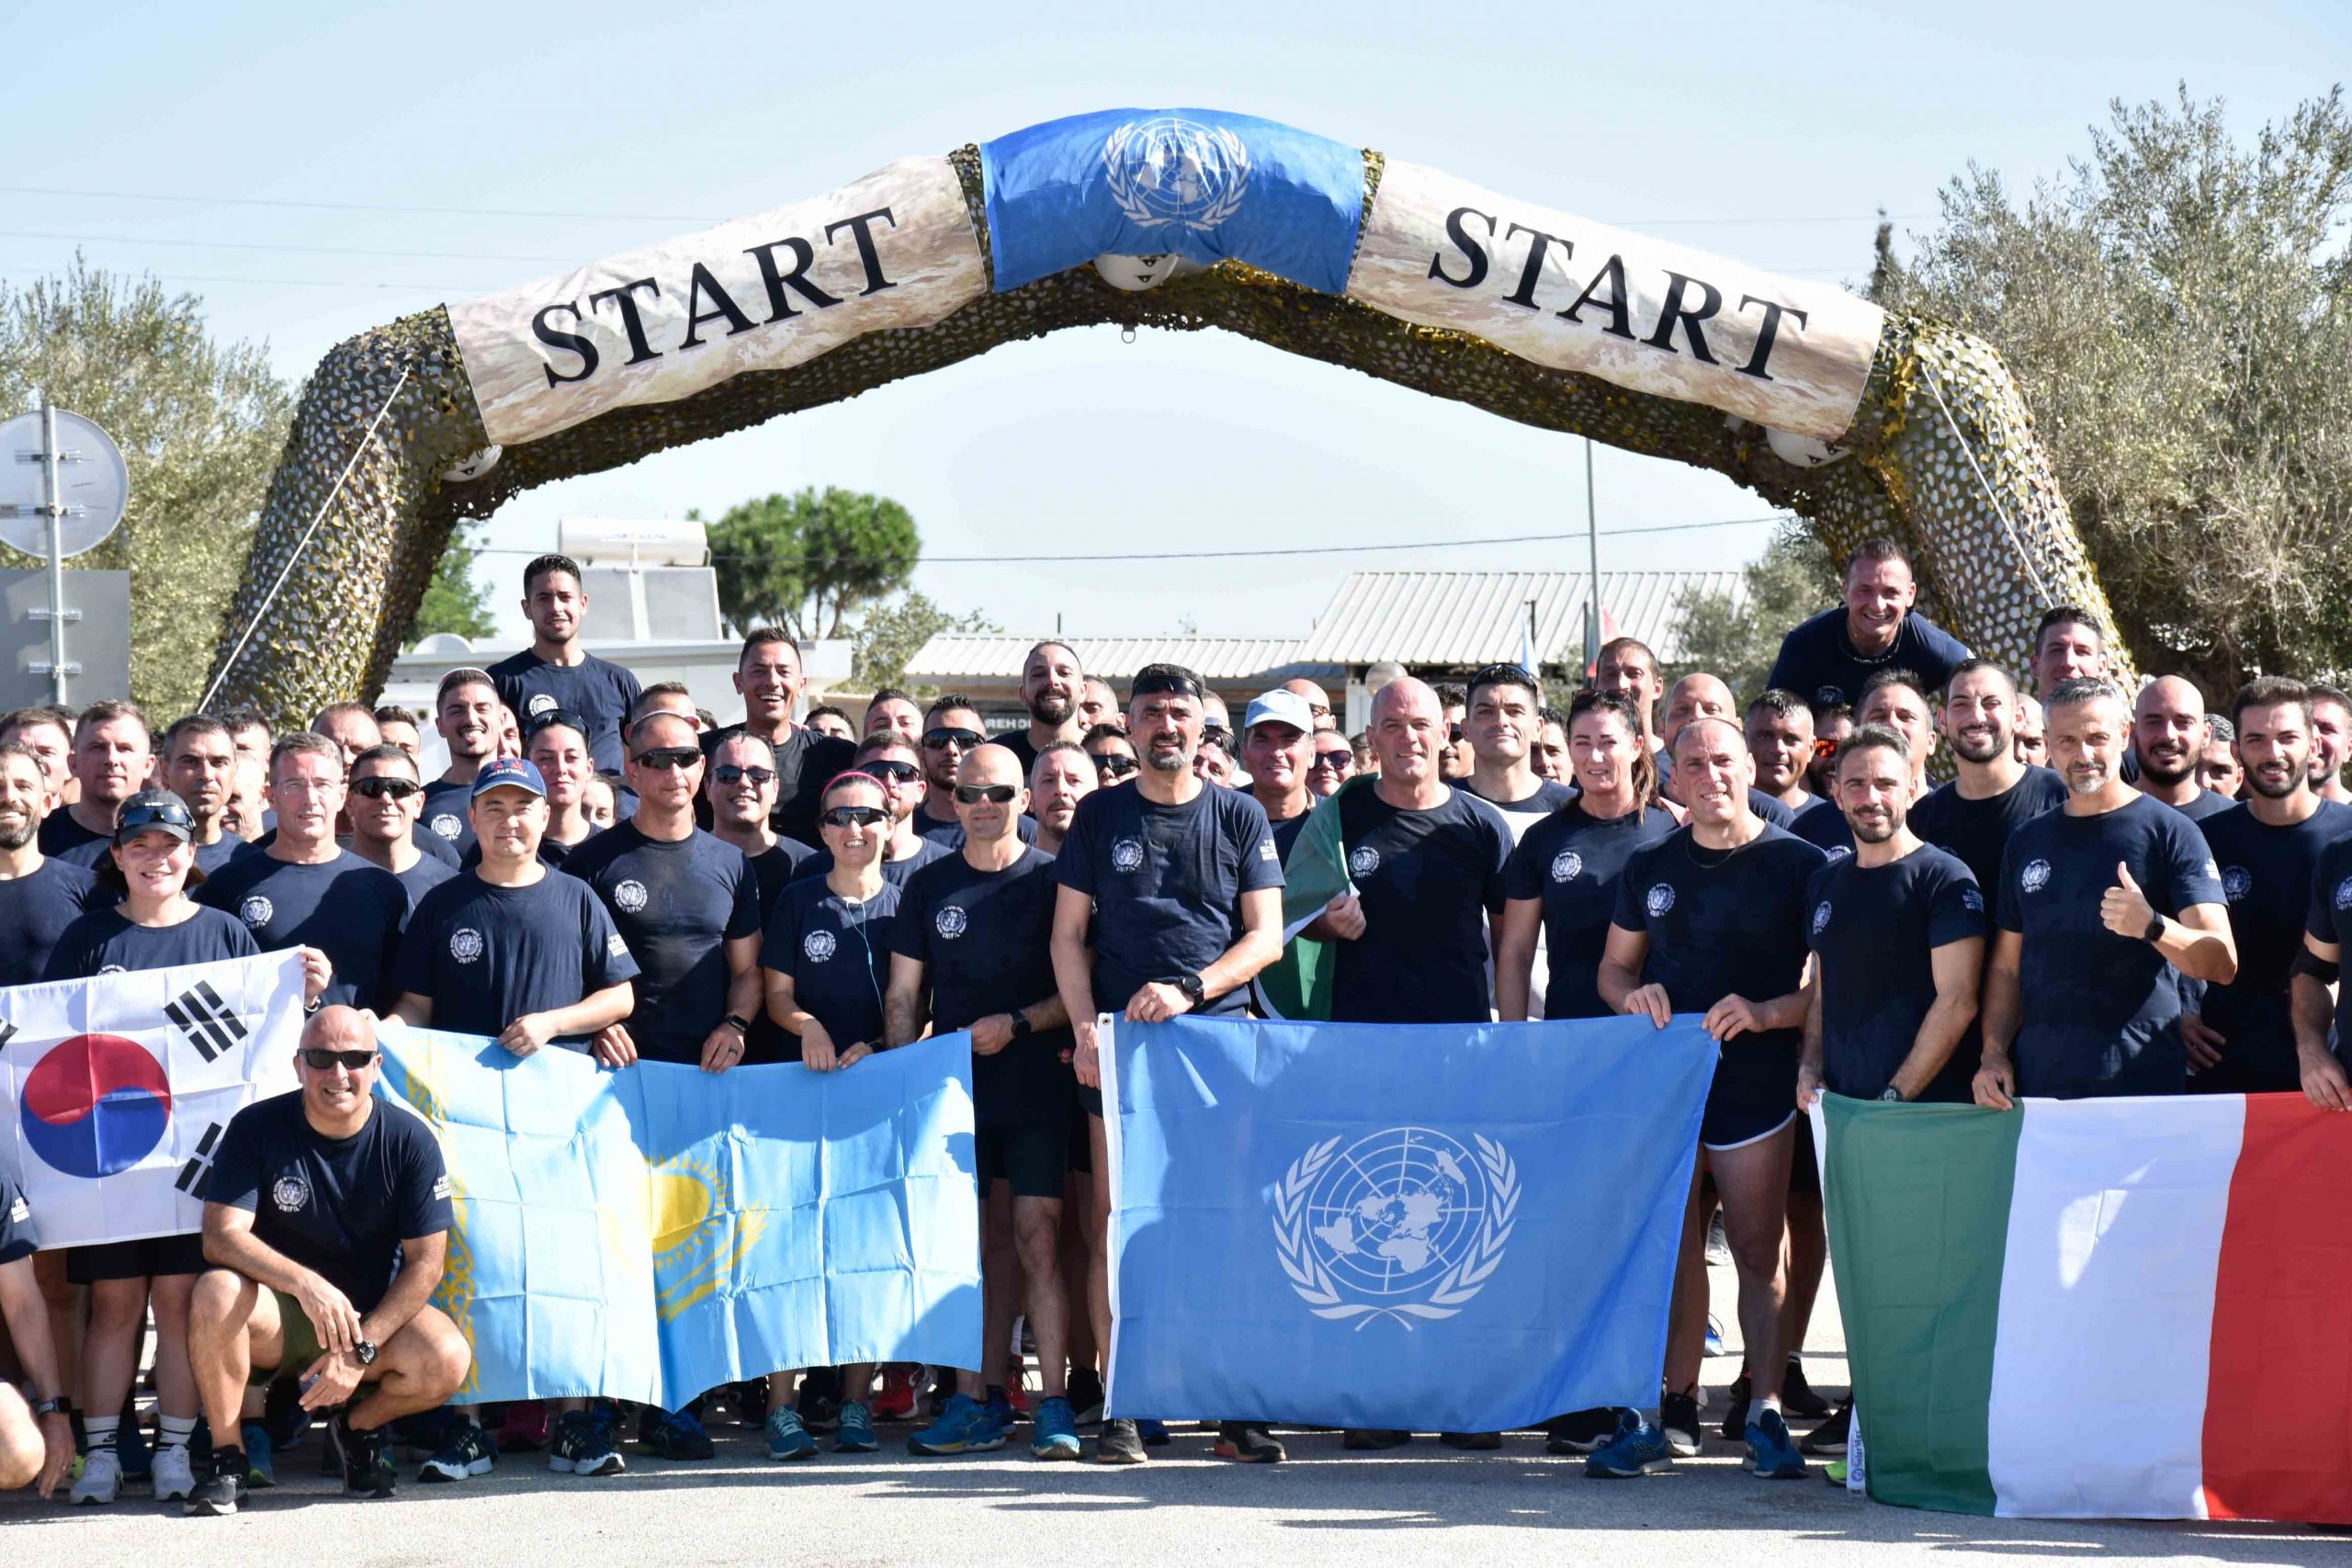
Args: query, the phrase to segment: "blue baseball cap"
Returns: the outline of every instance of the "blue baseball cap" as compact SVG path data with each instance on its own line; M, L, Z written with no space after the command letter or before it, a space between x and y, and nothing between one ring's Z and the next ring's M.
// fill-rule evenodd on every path
M538 769L527 760L516 758L500 758L485 763L479 772L470 790L469 799L478 799L490 790L503 786L518 787L544 799L547 786Z

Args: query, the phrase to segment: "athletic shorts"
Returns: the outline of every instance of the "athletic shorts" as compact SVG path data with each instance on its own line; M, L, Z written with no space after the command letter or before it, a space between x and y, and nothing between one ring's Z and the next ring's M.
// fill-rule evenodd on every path
M165 1276L200 1274L208 1269L200 1235L184 1235L73 1247L67 1249L67 1278L72 1284L85 1285L102 1281Z
M281 1375L300 1377L322 1352L314 1328L297 1298L265 1286L276 1300L281 1321L284 1348L277 1365L266 1367L255 1364L249 1370L248 1385L258 1387L266 1386Z
M1796 1129L1789 1190L1792 1194L1821 1195L1820 1174L1810 1116L1799 1114L1796 1119Z
M1724 1043L1708 1094L1699 1142L1709 1149L1732 1149L1771 1134L1793 1117L1797 1065L1797 1040L1793 1032L1774 1032L1753 1037L1743 1035Z
M1073 1104L1069 1126L1069 1145L1067 1168L1072 1172L1091 1175L1093 1171L1090 1123L1093 1119L1083 1104Z
M976 1136L977 1168L984 1190L997 1179L1007 1181L1014 1197L1062 1199L1067 1168L1067 1138L1064 1127L1057 1122L1028 1122L978 1130Z

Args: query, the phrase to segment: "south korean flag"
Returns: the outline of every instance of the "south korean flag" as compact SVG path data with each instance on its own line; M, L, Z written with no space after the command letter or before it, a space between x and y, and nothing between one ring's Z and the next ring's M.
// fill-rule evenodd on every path
M0 1173L15 1177L40 1218L44 1246L81 1245L200 1231L203 1179L231 1118L255 1099L298 1088L292 1059L304 1019L300 953L291 950L259 957L0 989Z

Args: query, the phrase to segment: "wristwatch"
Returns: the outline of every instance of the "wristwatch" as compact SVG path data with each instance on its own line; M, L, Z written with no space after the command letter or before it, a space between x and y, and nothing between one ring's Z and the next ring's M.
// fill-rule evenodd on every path
M1188 998L1193 1007L1198 1007L1204 1004L1205 998L1204 982L1198 973L1185 973L1174 976L1170 983L1175 985Z
M1898 1089L1891 1085L1883 1090L1879 1098L1882 1102L1904 1102L1905 1097Z
M722 1017L722 1023L733 1029L741 1035L747 1037L751 1026L750 1021L740 1015L729 1013Z
M353 1353L355 1358L362 1367L372 1366L378 1358L378 1347L372 1342L361 1340L353 1345Z
M53 1414L62 1415L70 1417L74 1408L70 1397L61 1395L39 1401L32 1405L32 1412L37 1418Z
M2153 943L2159 940L2163 934L2165 926L2165 918L2160 914L2154 914L2143 934L2143 941Z
M1017 1040L1025 1038L1033 1032L1033 1026L1025 1012L1017 1010L1012 1012L1011 1039Z

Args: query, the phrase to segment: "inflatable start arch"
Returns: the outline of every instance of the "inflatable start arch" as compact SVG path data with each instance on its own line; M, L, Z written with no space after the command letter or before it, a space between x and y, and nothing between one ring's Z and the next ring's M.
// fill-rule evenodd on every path
M1719 470L1808 519L1836 555L1873 533L1899 537L1915 554L1929 614L1981 650L2020 665L2040 608L2062 600L2107 608L2014 382L1988 345L1939 322L1888 314L1833 286L1792 280L1498 195L1434 171L1250 117L1190 109L1111 111L1051 122L939 157L909 158L831 193L358 334L330 352L306 387L212 672L222 693L292 720L335 697L379 689L453 526L537 484L627 463L1070 326L1220 328L1526 423Z

